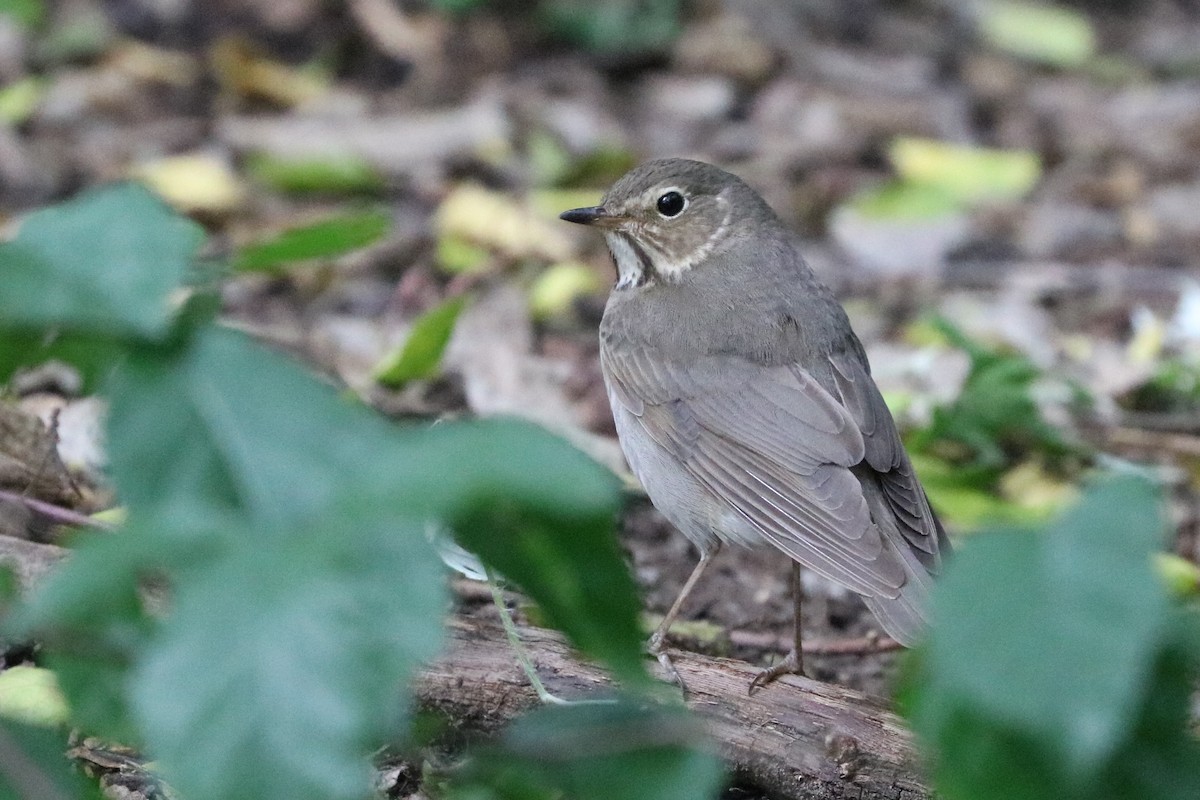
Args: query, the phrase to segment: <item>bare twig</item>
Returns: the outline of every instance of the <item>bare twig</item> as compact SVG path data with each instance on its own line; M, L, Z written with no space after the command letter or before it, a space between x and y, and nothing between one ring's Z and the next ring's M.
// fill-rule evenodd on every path
M20 494L0 489L0 503L5 501L25 506L36 513L56 523L61 524L109 531L114 530L114 526L73 510Z
M893 651L902 649L902 645L889 637L878 635L873 635L843 639L819 640L804 640L803 645L804 653L816 655L861 655ZM786 651L791 647L792 637L769 632L734 630L728 633L730 641L734 646L756 649Z
M1157 430L1129 427L1117 427L1104 430L1104 438L1111 445L1135 448L1139 450L1158 452L1166 452L1192 458L1200 457L1200 436Z

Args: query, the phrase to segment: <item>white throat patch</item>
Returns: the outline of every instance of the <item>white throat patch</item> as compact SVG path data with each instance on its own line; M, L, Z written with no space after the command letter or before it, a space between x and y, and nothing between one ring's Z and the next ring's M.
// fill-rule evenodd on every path
M640 284L645 280L647 271L652 266L643 262L643 255L638 252L625 233L607 233L605 238L617 268L618 276L616 288L621 289L632 287Z

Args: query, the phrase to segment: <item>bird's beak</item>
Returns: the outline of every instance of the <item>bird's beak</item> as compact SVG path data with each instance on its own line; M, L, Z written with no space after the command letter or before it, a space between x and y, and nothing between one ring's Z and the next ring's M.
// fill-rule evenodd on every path
M561 220L584 225L594 225L598 227L614 227L621 222L624 218L610 213L602 206L575 208L563 212L559 215Z

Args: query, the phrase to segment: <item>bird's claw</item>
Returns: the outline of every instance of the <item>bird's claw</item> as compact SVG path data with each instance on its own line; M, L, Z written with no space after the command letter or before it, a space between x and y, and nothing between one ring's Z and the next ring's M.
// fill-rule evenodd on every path
M672 661L665 646L663 633L659 631L654 633L647 642L646 651L657 660L664 674L664 678L667 682L678 686L686 698L687 692L687 687Z
M756 690L762 688L776 680L780 677L787 674L804 675L802 660L794 648L780 663L759 672L751 681L748 688L748 694L752 695Z

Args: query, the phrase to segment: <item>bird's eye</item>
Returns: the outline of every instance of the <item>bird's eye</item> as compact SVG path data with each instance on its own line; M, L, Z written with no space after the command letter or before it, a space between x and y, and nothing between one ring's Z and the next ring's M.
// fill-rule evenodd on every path
M663 217L674 217L679 215L686 207L686 200L682 194L677 191L668 191L659 197L656 203L657 210Z

